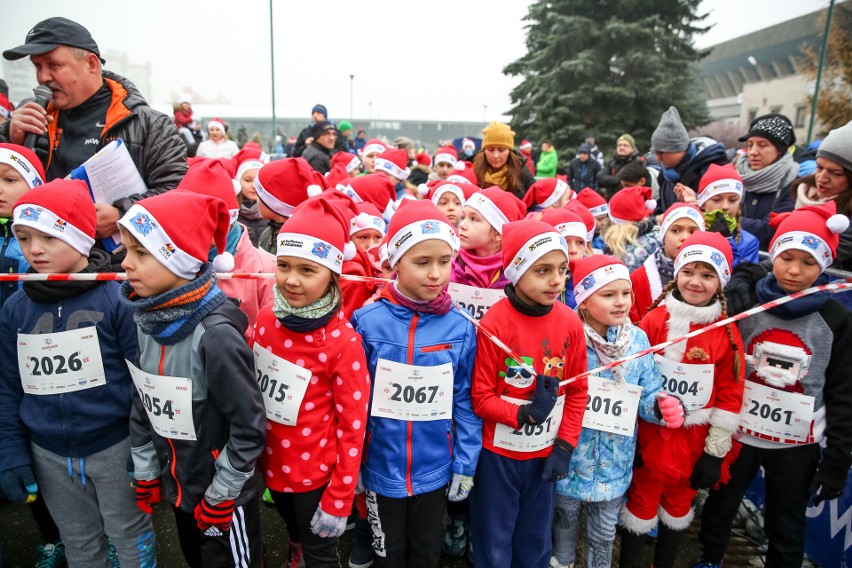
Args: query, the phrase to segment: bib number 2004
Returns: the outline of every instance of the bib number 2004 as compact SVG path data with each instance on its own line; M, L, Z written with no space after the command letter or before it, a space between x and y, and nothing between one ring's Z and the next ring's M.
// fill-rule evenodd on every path
M32 375L36 376L58 374L67 374L69 371L76 372L82 369L83 363L79 357L79 354L75 352L70 355L67 360L64 356L60 355L37 357L28 357L33 366Z

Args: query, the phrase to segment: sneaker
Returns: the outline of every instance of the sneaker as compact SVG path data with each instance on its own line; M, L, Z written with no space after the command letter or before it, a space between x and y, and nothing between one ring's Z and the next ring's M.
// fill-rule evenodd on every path
M444 534L442 547L445 554L452 558L462 558L465 554L468 544L468 529L467 524L464 519L455 518L451 518L451 521Z
M120 568L120 564L116 549L113 544L109 541L109 556L110 564L111 568Z
M273 500L269 489L267 488L263 491L262 500L265 504L273 505L275 504Z
M287 559L282 568L305 568L305 562L302 553L301 545L290 541L288 544L288 552Z
M721 562L711 562L701 559L692 568L721 568L722 565Z
M564 564L560 563L555 556L551 556L549 568L573 568L574 563L570 563Z
M372 547L372 535L369 523L366 519L357 518L355 522L354 537L353 547L348 562L349 568L368 568L374 564L374 553Z
M36 568L65 568L67 565L64 544L60 541L53 544L47 544L38 546L39 559L36 564Z

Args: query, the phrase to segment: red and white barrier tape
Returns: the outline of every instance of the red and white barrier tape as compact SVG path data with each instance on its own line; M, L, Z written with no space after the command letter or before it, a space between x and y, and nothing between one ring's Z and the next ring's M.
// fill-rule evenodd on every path
M10 273L8 274L0 274L0 282L60 281L120 281L128 279L126 273ZM271 279L275 277L275 273L217 273L216 276L218 280ZM353 281L384 283L392 282L388 279L344 274L340 278L344 280Z

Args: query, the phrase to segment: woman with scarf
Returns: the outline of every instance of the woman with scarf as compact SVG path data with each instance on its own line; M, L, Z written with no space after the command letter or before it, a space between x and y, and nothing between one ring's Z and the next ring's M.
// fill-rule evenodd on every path
M524 165L525 158L514 150L514 139L515 133L508 125L495 122L491 122L483 131L482 151L474 155L472 159L474 168L480 187L498 186L504 190L511 192L518 198L522 198L530 186L535 182L535 178Z
M769 217L772 212L779 213L793 210L793 200L790 194L790 186L798 175L799 167L788 150L796 141L792 123L786 116L775 113L759 116L751 124L748 132L738 140L747 143L746 153L738 155L734 160L734 164L743 181L742 212L741 224L744 229L758 237L761 249L766 250L773 233L769 226Z

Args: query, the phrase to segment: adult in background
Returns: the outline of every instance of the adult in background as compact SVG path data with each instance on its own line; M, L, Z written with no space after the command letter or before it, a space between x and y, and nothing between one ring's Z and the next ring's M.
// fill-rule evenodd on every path
M524 158L514 150L514 138L515 134L508 125L492 121L483 131L482 149L472 157L473 168L481 187L485 188L493 186L497 186L512 193L518 198L522 198L530 186L535 182L535 178L524 165Z
M615 153L604 166L598 176L598 185L608 200L622 187L618 177L619 173L623 167L632 162L637 161L639 157L634 138L628 133L624 133L617 139Z
M682 196L684 189L689 189L697 194L700 180L711 164L724 165L729 162L723 145L707 137L690 138L676 108L672 106L661 115L660 121L651 138L652 148L662 167L659 178L660 186L659 197L655 213L661 214L677 201L683 201Z
M532 157L532 151L533 147L532 143L528 140L522 140L522 141L519 147L519 152L522 156L525 162L525 166L534 176L536 175L535 166L535 162Z
M45 166L47 181L66 177L70 171L86 161L110 140L122 138L147 188L146 192L123 198L111 204L97 203L97 238L106 238L116 233L116 222L136 201L175 188L186 173L186 147L179 137L172 118L151 108L131 81L103 69L98 46L87 29L78 23L61 17L54 17L39 22L27 33L25 44L2 52L6 60L17 60L28 56L35 67L38 82L53 90L53 99L46 109L30 101L14 111L9 122L0 125L0 142L23 144L27 134L33 133L41 136L36 145L39 157Z
M208 139L199 144L195 156L209 158L231 158L239 152L239 148L235 142L227 137L225 124L220 118L213 118L208 123Z
M579 148L576 156L569 166L568 173L569 185L574 191L578 192L587 187L589 187L598 192L598 184L597 177L601 169L600 163L591 157L591 147L586 143L582 143Z
M558 155L551 141L546 140L541 143L541 153L535 166L536 176L538 179L545 178L551 178L556 177L558 164Z
M337 139L336 144L339 150L347 152L353 152L354 142L352 139L352 124L346 120L342 120L338 125Z
M364 128L358 127L356 135L354 141L354 148L355 153L360 155L363 149L366 144L366 133Z
M316 171L324 175L330 171L331 167L331 156L334 149L337 135L337 129L328 121L323 120L316 123L313 128L311 134L311 142L301 155L311 166Z
M328 120L328 113L327 108L323 105L318 103L312 107L311 114L311 119L308 125L301 131L296 140L294 150L292 157L301 157L306 148L313 142L314 138L312 134L312 129L317 123Z
M9 119L14 108L14 106L8 98L8 94L9 90L6 81L0 78L0 125Z
M756 118L751 124L748 132L738 140L747 143L747 154L736 156L734 164L743 181L742 213L741 222L744 229L758 237L762 250L768 250L769 243L775 231L769 227L769 217L772 212L779 213L793 210L794 201L790 191L791 184L799 176L799 166L788 149L797 142L792 124L789 118L781 114L772 113Z

